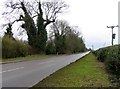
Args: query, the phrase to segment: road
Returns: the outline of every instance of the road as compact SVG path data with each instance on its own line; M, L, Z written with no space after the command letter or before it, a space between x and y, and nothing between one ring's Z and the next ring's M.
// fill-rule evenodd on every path
M31 87L40 81L56 71L77 60L89 53L90 52L85 52L85 53L69 55L67 55L55 57L45 59L35 60L21 62L15 63L3 64L2 67L2 72L0 72L1 75L2 73L2 87Z

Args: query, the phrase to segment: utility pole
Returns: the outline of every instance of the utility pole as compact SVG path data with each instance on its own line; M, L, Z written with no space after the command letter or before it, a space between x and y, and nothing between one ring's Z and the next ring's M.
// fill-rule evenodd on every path
M115 34L113 34L113 29L116 27L120 27L118 25L116 26L107 26L107 28L111 28L112 30L112 41L111 42L113 47L113 41L115 38Z
M92 50L94 50L94 45L92 45Z

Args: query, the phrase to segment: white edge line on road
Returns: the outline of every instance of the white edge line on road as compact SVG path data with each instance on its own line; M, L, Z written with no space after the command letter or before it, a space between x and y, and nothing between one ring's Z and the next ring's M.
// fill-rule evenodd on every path
M13 71L25 68L23 67L19 67L21 68L17 68L13 69L0 72L1 73L3 73Z

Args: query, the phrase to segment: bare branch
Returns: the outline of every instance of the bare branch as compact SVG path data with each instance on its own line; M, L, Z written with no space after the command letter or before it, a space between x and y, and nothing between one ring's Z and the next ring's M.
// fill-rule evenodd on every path
M66 3L61 0L57 0L57 1L54 0L50 2L43 2L42 5L45 15L46 19L47 19L51 20L52 18L52 20L57 18L57 16L58 14L63 12L63 9L67 8L68 6L69 5L65 4Z

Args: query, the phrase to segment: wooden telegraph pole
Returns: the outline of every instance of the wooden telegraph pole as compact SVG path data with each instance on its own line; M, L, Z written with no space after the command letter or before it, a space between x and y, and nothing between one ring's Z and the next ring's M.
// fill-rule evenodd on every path
M118 25L116 26L107 26L107 28L111 28L112 30L112 41L111 42L113 47L113 41L115 38L115 34L113 34L113 29L116 27L118 27Z

